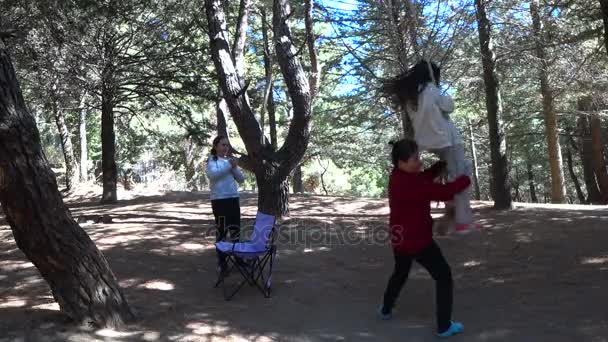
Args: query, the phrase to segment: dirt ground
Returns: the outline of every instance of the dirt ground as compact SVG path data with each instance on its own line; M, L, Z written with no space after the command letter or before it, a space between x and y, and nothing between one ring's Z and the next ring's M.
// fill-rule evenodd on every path
M374 316L393 264L386 234L388 210L385 201L321 196L292 196L291 217L280 223L278 255L273 278L273 296L267 300L253 288L245 288L229 302L224 301L220 290L213 288L216 274L211 208L206 193L172 193L140 197L132 194L114 206L101 207L87 194L71 197L69 205L75 218L107 213L113 217L113 224L81 224L106 256L128 299L140 318L139 322L122 330L88 330L67 324L45 283L33 266L15 246L10 229L0 215L0 341L413 341L434 341L434 293L432 280L418 265L413 268L410 279L399 299L393 321L380 321ZM465 324L465 333L451 341L608 341L608 207L518 205L512 212L494 212L487 203L477 203L475 213L484 230L475 235L439 237L438 241L451 265L455 279L455 300L454 317ZM255 195L245 194L242 201L244 225L250 225L256 210Z

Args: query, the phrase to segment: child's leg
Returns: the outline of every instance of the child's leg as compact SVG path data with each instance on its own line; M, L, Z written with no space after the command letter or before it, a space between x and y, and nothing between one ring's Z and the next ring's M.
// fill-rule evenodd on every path
M455 209L455 224L469 224L473 223L473 217L470 202L470 192L471 188L470 186L460 193L455 195L454 201ZM455 176L464 175L471 177L471 171L467 164L468 162L465 158L464 145L460 144L453 147L454 159L456 165Z
M447 147L438 151L439 156L442 160L446 161L449 179L452 180L457 177L464 174L470 176L470 169L467 164L469 162L465 160L464 145L461 144L453 146ZM470 203L470 187L469 187L454 197L454 220L457 225L470 224L473 222L473 218Z
M436 285L436 316L438 328L438 332L444 332L450 327L451 323L452 308L453 302L453 282L450 267L444 257L438 245L433 241L431 245L422 251L420 255L416 257L416 261L426 269L435 281Z
M402 288L407 280L411 268L412 258L406 255L395 255L395 268L389 280L384 296L382 311L382 314L389 314L394 306L396 300Z

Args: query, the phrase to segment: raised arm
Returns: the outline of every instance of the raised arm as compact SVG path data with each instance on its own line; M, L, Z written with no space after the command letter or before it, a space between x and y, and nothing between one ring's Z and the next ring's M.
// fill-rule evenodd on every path
M231 171L236 181L240 184L244 182L245 178L240 168L238 166L233 168L232 167Z
M206 171L207 177L211 180L215 180L231 172L232 168L232 166L228 163L220 163L216 161L209 159L207 162Z

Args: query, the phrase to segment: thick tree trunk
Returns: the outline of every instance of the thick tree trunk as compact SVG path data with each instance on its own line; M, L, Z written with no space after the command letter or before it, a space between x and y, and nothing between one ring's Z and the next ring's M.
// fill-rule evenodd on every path
M276 170L267 169L262 172L256 173L258 188L258 208L260 211L280 217L289 216L289 182L285 179L278 178Z
M89 165L88 156L87 130L86 122L87 110L85 101L86 97L86 92L81 99L80 107L79 126L80 159L80 181L85 183L88 179L88 163Z
M475 0L481 55L486 96L487 115L490 134L490 143L492 166L492 175L494 208L499 209L510 209L512 205L508 172L508 162L506 150L506 141L502 119L503 114L501 97L500 92L500 85L496 68L496 60L492 45L491 30L491 25L486 12L486 6L487 0Z
M530 10L532 18L536 47L536 56L540 62L539 69L539 74L545 126L545 132L549 156L551 179L551 197L553 203L564 203L566 198L566 192L561 149L558 136L558 125L554 105L553 92L549 83L549 79L548 75L550 66L545 51L545 44L542 15L540 11L538 0L532 0L530 3Z
M65 120L63 109L58 106L57 99L53 93L51 102L54 117L60 136L65 165L65 180L66 188L68 191L73 189L73 186L78 183L78 166L74 154L73 147L69 132Z
M586 201L585 196L580 185L578 178L574 169L574 167L571 149L572 148L568 147L566 149L566 154L567 164L570 175L571 178L575 186L576 191L578 199L581 204L584 204Z
M293 173L292 180L293 193L303 193L303 175L301 165L299 165L294 169Z
M600 2L601 7L602 11L602 18L604 26L604 41L606 49L607 54L608 52L608 0L599 0Z
M472 124L470 118L468 120L470 145L473 165L474 199L478 201L481 200L481 197L479 181L479 175L478 162L476 146L476 141Z
M533 203L538 203L538 199L536 193L536 189L534 177L533 168L531 163L528 159L528 161L526 161L527 175L528 179L529 189L531 201Z
M28 113L21 94L12 65L6 52L4 44L0 40L0 201L18 247L38 269L41 275L47 282L61 310L74 321L102 326L115 326L132 320L134 316L105 258L86 233L73 219L58 191L56 180L43 152L34 118Z
M590 118L591 144L592 144L593 160L594 169L599 187L602 203L608 203L608 173L604 153L604 147L602 139L602 135L601 120L599 114L592 114Z

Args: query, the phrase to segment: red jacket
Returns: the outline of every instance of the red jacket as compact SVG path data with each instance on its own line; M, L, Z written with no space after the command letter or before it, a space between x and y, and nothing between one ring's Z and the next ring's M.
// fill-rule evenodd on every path
M460 176L453 181L444 185L433 182L441 170L441 165L437 163L423 172L408 173L395 168L390 177L388 193L389 198L391 241L395 254L418 254L432 242L432 232L433 220L430 213L431 201L449 201L458 193L470 186L470 179L466 176Z

